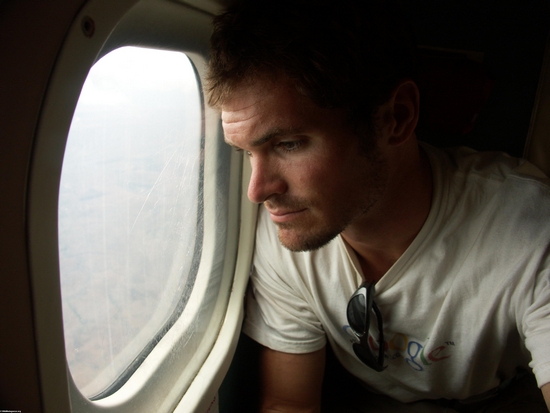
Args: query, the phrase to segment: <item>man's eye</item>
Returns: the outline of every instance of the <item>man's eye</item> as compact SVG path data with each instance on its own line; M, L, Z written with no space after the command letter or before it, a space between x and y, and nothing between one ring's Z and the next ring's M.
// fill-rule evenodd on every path
M284 151L291 152L297 149L302 145L302 141L296 140L298 141L283 141L278 143L277 146L281 147Z

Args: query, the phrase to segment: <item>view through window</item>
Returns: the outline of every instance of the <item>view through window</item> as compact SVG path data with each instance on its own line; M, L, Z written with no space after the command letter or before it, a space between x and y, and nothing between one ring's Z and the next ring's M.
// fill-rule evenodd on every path
M155 343L177 313L181 311L192 287L201 248L202 224L202 133L200 89L193 66L183 53L125 46L108 54L93 66L85 83L72 121L64 158L59 199L59 250L66 352L71 373L79 389L88 397L99 394L130 371Z

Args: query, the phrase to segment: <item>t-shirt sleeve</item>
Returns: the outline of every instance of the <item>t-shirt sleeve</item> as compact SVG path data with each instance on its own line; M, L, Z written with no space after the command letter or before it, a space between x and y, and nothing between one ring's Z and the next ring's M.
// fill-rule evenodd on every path
M523 325L525 337L525 344L531 353L532 359L530 365L536 377L539 388L550 382L550 257L547 257L545 268L538 273L533 290L532 298L523 318Z
M307 353L321 349L326 343L326 337L323 328L310 303L307 299L307 293L303 279L304 264L299 261L303 258L299 253L293 253L283 248L278 241L276 228L261 208L257 227L256 244L251 277L246 299L246 315L243 332L259 343L274 350L290 353Z

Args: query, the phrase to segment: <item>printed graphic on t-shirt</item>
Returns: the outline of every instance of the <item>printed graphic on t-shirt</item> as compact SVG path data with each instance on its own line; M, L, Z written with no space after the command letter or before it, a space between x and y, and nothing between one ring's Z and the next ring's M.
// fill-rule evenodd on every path
M409 367L419 372L424 371L434 364L451 357L452 348L456 345L453 341L447 341L440 343L431 343L427 337L422 343L417 340L409 338L406 334L384 331L384 349L386 362L389 363L393 360L404 358ZM349 337L350 344L359 343L359 340L348 325L344 325L343 329ZM379 347L377 340L370 334L368 340L370 348L374 355L378 353Z

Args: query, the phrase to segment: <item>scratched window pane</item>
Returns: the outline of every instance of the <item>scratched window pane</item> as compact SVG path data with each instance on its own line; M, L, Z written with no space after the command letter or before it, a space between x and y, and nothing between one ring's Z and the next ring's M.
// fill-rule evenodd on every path
M125 375L159 338L175 313L182 310L182 297L187 296L200 248L197 234L201 229L201 101L198 83L191 63L183 53L128 47L124 47L108 54L93 66L85 83L73 117L65 153L59 196L59 248L66 352L71 373L79 389L88 397L97 395Z

